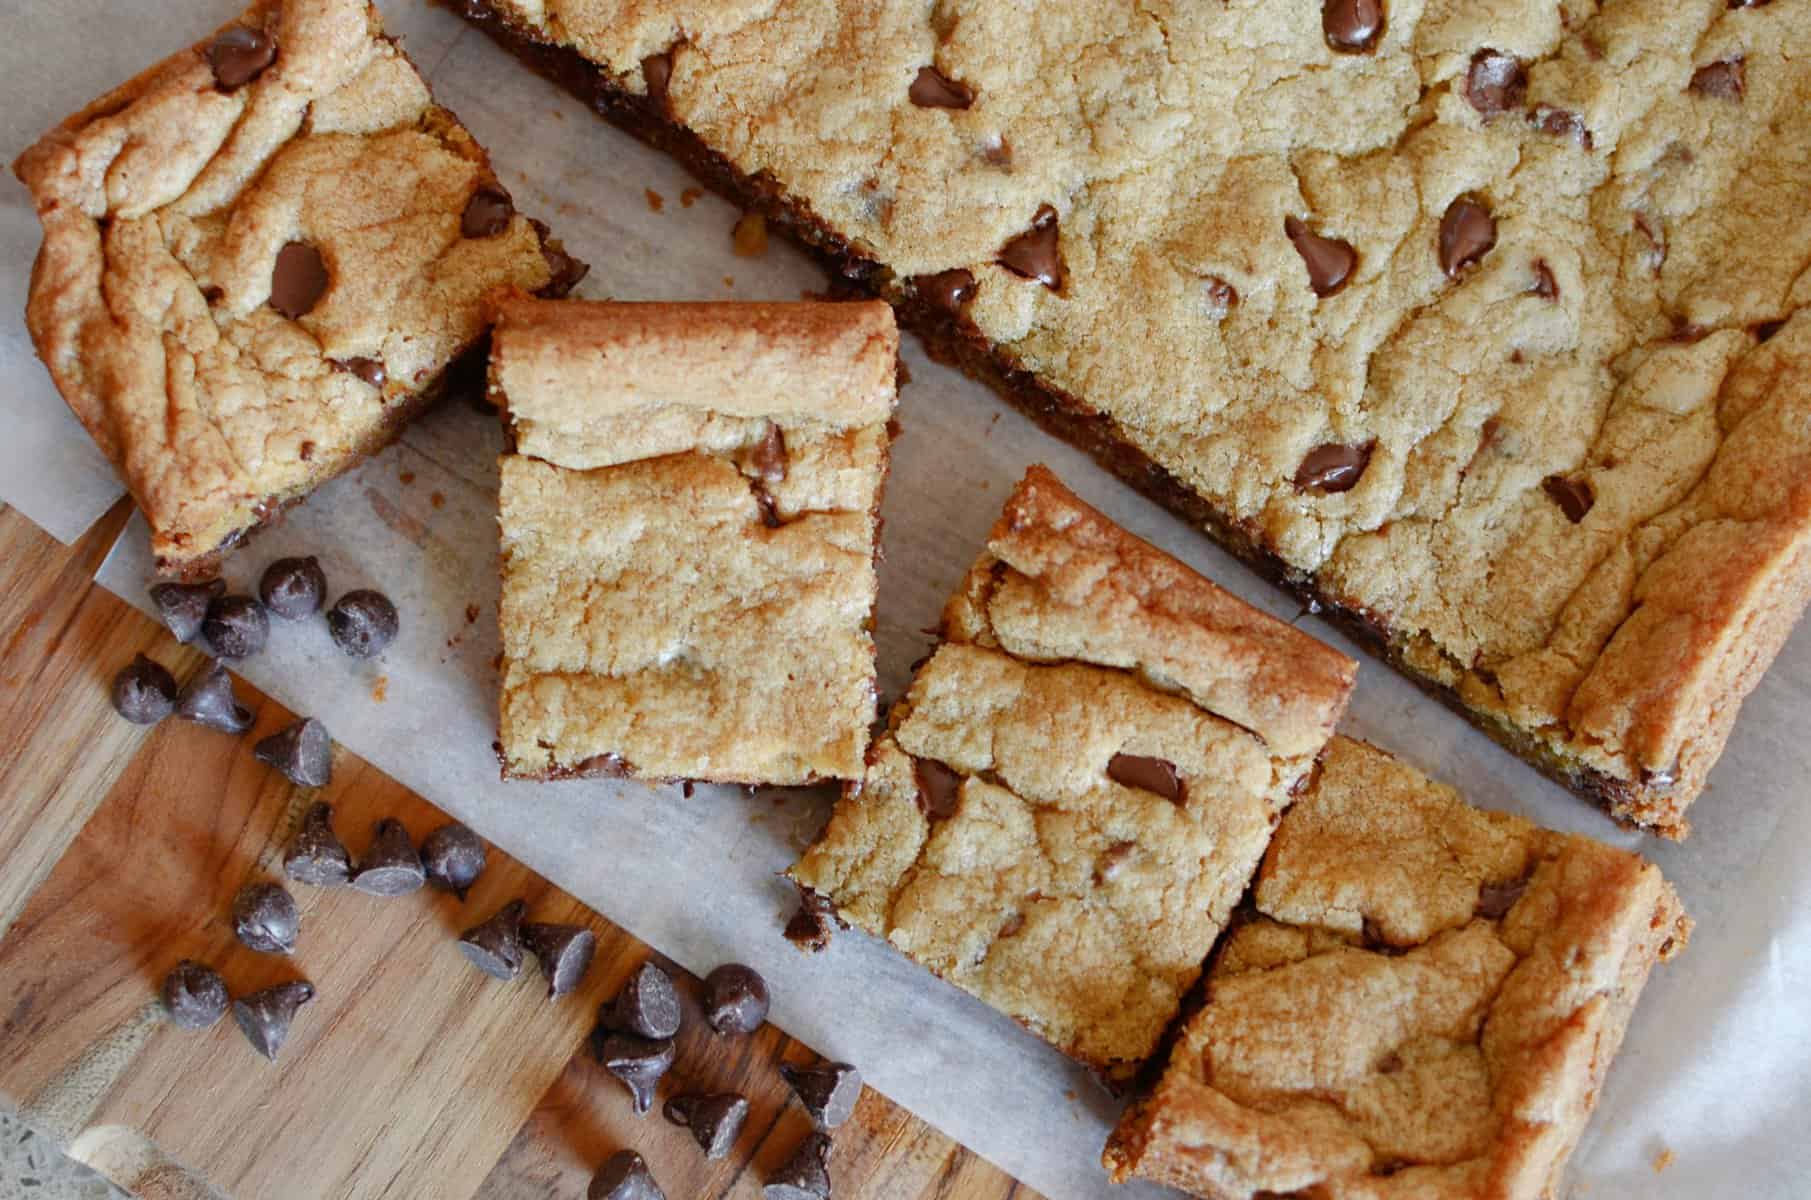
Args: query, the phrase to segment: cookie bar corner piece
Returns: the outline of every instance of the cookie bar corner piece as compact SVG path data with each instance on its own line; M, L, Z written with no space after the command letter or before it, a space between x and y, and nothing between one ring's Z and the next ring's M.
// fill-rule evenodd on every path
M502 550L500 754L505 778L552 779L593 775L742 784L793 785L859 777L875 711L874 611L880 506L895 407L898 337L890 308L880 303L554 303L517 296L498 299L489 388L504 417L511 449L501 460L500 515Z
M1657 868L1630 853L1469 806L1455 793L1373 746L1336 736L1315 780L1283 818L1251 893L1209 972L1204 1007L1185 1024L1155 1090L1128 1109L1102 1153L1113 1179L1146 1178L1217 1200L1280 1194L1535 1198L1553 1195L1652 967L1684 946L1691 923Z
M1356 666L1346 657L1238 600L1082 503L1047 470L1035 467L1012 493L981 557L946 610L942 640L891 713L861 783L848 786L827 827L788 874L812 905L876 936L1111 1079L1125 1079L1155 1050L1258 862L1274 822L1313 763L1346 703Z

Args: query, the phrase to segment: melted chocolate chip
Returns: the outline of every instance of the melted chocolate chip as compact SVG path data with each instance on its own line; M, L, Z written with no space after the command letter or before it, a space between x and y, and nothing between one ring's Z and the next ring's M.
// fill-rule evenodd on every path
M336 887L346 884L351 877L352 867L349 853L332 828L332 809L328 804L317 802L308 809L298 830L285 849L283 860L284 875L295 881L317 887Z
M311 615L320 609L326 588L326 579L316 557L309 556L278 559L268 567L261 578L259 592L262 602L269 611L286 620L298 620Z
M1184 783L1174 763L1158 757L1123 753L1116 753L1109 761L1105 772L1109 778L1125 786L1151 792L1179 805L1184 799Z
M1323 32L1328 45L1338 53L1365 53L1373 49L1384 29L1384 13L1381 0L1323 0Z
M1096 885L1112 882L1123 871L1137 849L1134 843L1123 840L1112 845L1099 856L1093 874Z
M783 482L787 476L788 458L783 432L778 424L770 423L766 435L755 448L751 457L750 464L756 478L769 485Z
M216 84L222 91L233 92L256 78L275 61L277 44L265 32L240 25L233 25L220 32L206 50L205 55L214 76Z
M139 653L132 662L118 672L112 682L110 695L112 704L118 714L130 722L142 725L155 725L173 713L176 707L177 686L173 677L167 669Z
M912 281L915 294L932 306L950 312L958 312L967 301L975 295L976 283L973 273L965 269L958 268L932 274L914 277Z
M512 981L519 973L523 956L521 925L526 908L524 901L519 899L511 901L489 919L464 931L459 940L459 948L468 960L486 974L503 981Z
M1786 324L1786 320L1771 320L1758 323L1752 327L1752 331L1758 343L1764 343L1772 339Z
M372 841L350 882L355 889L378 897L391 898L417 891L426 883L426 872L407 830L400 821L388 818L379 821L374 828Z
M1534 264L1534 282L1529 290L1542 299L1553 300L1559 296L1559 288L1553 272L1545 259L1537 259Z
M324 788L330 783L332 762L331 740L325 728L318 720L308 718L295 722L279 732L261 740L254 747L254 757L277 770L297 786Z
M233 1012L236 1023L257 1052L268 1060L274 1060L286 1041L294 1018L299 1009L314 998L315 992L311 984L304 981L294 981L281 984L244 996L233 1004Z
M1449 278L1457 278L1464 270L1477 262L1495 246L1497 238L1497 225L1489 210L1482 201L1474 197L1461 196L1450 204L1441 221L1438 242L1440 265Z
M457 822L450 822L431 832L421 845L420 856L428 881L440 889L453 892L463 901L469 888L473 885L485 869L487 857L485 843L469 828Z
M943 819L953 815L958 805L962 776L936 759L914 758L914 775L917 786L917 800L922 812L933 820Z
M1000 264L1020 276L1038 281L1051 290L1060 290L1063 270L1060 248L1059 216L1053 206L1046 204L1040 206L1028 231L1009 240L1001 249L998 258Z
M396 636L399 627L398 614L392 602L380 592L368 589L357 589L342 596L327 614L327 621L332 639L346 654L358 658L371 658L382 652Z
M647 95L665 107L668 96L672 69L672 49L644 58L640 64Z
M367 357L355 357L343 360L336 360L333 365L337 368L351 374L372 387L381 391L387 381L387 370L383 362L379 359Z
M1472 57L1466 78L1465 94L1468 101L1487 121L1505 112L1522 107L1526 92L1527 80L1525 68L1517 58L1490 48L1478 50Z
M621 755L613 752L607 752L589 756L575 765L573 771L575 775L588 778L614 778L625 779L633 777L633 770Z
M150 588L149 594L157 615L179 643L191 643L200 633L207 610L212 601L224 594L226 585L222 580L216 579L197 584L161 583Z
M1355 248L1348 242L1319 235L1310 230L1305 223L1292 215L1285 219L1285 232L1305 264L1312 289L1318 297L1325 298L1336 294L1347 284L1356 266L1358 258Z
M834 910L828 899L810 889L800 888L801 901L799 909L789 920L784 930L785 938L803 951L810 953L821 952L829 946L833 934Z
M631 1150L622 1150L615 1153L601 1165L588 1186L585 1200L666 1200L665 1195L654 1180L645 1162L639 1154Z
M1581 522L1595 504L1594 492L1589 482L1559 475L1552 475L1544 479L1542 485L1544 491L1559 507L1568 520L1575 525Z
M593 1054L604 1068L630 1091L634 1111L639 1115L650 1111L659 1081L673 1065L675 1054L672 1039L652 1040L627 1033L606 1031L601 1025L593 1034L592 1043Z
M539 238L542 255L550 274L550 280L534 293L539 297L556 299L565 297L589 273L590 265L565 252L562 242L552 238L550 228L538 219L530 218L530 223Z
M479 186L468 201L461 218L461 235L473 239L492 237L502 233L509 228L515 212L511 196L499 185L492 182Z
M1313 490L1329 494L1349 491L1358 484L1368 466L1374 446L1370 441L1360 445L1329 443L1316 447L1305 456L1294 477L1294 485L1298 492Z
M1579 114L1543 105L1530 115L1531 122L1543 132L1556 136L1569 138L1587 152L1593 149L1594 140Z
M274 264L269 302L280 314L292 320L298 319L314 309L327 289L329 277L325 262L318 249L305 242L293 241L286 244L278 254Z
M185 958L167 974L161 985L161 998L166 1011L173 1023L182 1029L194 1031L212 1027L226 1011L230 1001L224 980L214 969Z
M780 1072L811 1117L817 1128L827 1130L835 1128L847 1121L852 1114L862 1092L862 1078L858 1069L849 1063L833 1062L809 1068L800 1068L782 1064Z
M249 596L220 596L209 605L202 627L202 634L218 657L233 659L248 657L262 651L267 643L269 627L268 617L262 603Z
M677 1034L681 1023L681 1007L671 978L663 968L650 961L642 964L627 980L612 1001L600 1007L598 1017L600 1026L653 1040L669 1039Z
M1204 278L1204 285L1208 306L1216 319L1222 319L1238 304L1239 294L1232 284L1220 277L1211 275Z
M218 661L212 661L186 683L177 697L176 713L179 717L218 731L237 735L250 728L254 720L250 710L237 702L230 676Z
M1730 59L1712 63L1698 69L1692 76L1689 87L1693 93L1720 100L1741 101L1745 92L1745 58L1739 55Z
M827 1167L831 1144L829 1138L821 1132L812 1131L800 1144L793 1154L763 1186L764 1200L830 1200L832 1189Z
M1503 883L1486 883L1480 886L1479 895L1475 911L1477 916L1493 920L1499 919L1508 913L1525 891L1529 881L1524 878Z
M710 972L705 979L702 1006L707 1024L718 1034L745 1034L754 1032L766 1019L769 1009L769 993L763 977L752 968L738 963L722 964Z
M275 883L251 883L240 890L233 903L232 918L235 935L247 948L263 953L289 954L294 950L299 928L299 910L288 892Z
M576 989L590 968L596 950L596 936L589 928L567 924L531 923L522 927L522 943L535 956L548 983L548 997L568 994Z
M706 1160L717 1160L727 1156L744 1126L749 1112L748 1102L743 1096L733 1093L685 1094L670 1099L663 1108L663 1114L670 1123L688 1128L703 1151Z
M908 90L910 102L919 107L965 110L971 107L974 101L974 90L966 84L950 79L933 67L928 65L920 68Z

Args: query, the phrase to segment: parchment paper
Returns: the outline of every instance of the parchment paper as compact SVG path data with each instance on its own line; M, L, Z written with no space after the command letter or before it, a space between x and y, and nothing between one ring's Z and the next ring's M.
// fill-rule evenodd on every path
M773 982L775 1021L822 1052L858 1063L873 1086L1055 1200L1161 1194L1157 1189L1108 1187L1096 1159L1117 1108L1083 1073L1017 1026L859 934L841 934L825 955L800 955L778 936L792 898L776 876L823 821L829 798L699 789L694 797L614 783L500 784L491 750L495 717L495 418L455 405L420 421L396 448L326 488L228 562L227 577L246 588L267 561L291 552L320 555L333 591L375 585L398 601L404 632L379 662L359 665L336 651L321 624L274 624L271 650L239 671L290 708L323 717L336 739L462 819L606 916L697 972L730 958L755 964ZM1376 662L1366 660L1345 732L1369 738L1462 788L1474 802L1641 850L1664 866L1699 925L1688 952L1653 978L1568 1174L1567 1194L1585 1198L1811 1195L1811 1006L1811 804L1811 637L1801 630L1749 701L1683 846L1629 835L1501 751ZM732 208L708 195L682 204L692 179L527 72L448 13L405 0L381 5L439 94L489 147L520 208L544 218L594 269L580 295L631 298L794 298L823 279L779 242L760 260L731 254ZM1042 460L1106 513L1270 612L1298 619L1294 607L1207 541L1002 405L984 387L929 362L908 338L899 441L888 491L878 636L883 696L899 693L947 596L1025 464ZM7 36L0 46L0 149L9 159L52 122L228 17L237 6L212 0L134 4L73 0L51 8L0 0ZM78 534L119 490L35 362L20 319L0 317L8 437L0 438L0 496L62 538ZM38 231L22 188L0 186L0 306L20 311ZM99 575L104 585L142 606L149 568L143 527L135 518ZM1327 625L1303 616L1306 628L1352 652Z

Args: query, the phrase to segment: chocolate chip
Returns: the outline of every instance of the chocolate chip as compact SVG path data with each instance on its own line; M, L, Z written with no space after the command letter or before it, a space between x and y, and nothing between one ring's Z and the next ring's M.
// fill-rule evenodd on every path
M327 581L316 557L285 557L274 562L263 573L259 588L260 598L269 611L286 620L298 620L311 615L321 608Z
M431 832L421 845L420 856L428 881L441 889L453 892L463 901L469 888L473 885L485 869L487 854L485 843L471 829L457 822L450 822Z
M1481 885L1475 911L1477 916L1493 920L1501 919L1518 901L1528 886L1528 880L1524 878L1502 883L1486 883Z
M529 222L539 238L542 255L550 274L549 282L535 292L538 297L555 299L565 297L589 273L590 265L565 252L562 242L552 238L549 226L531 217Z
M1524 67L1517 58L1490 48L1478 50L1472 57L1466 79L1466 99L1487 121L1505 112L1522 107L1526 93L1527 79Z
M350 854L331 826L332 810L330 805L318 801L308 809L297 832L289 842L284 852L283 869L286 876L295 881L317 887L335 887L347 884L352 872Z
M229 1007L229 996L223 978L210 967L185 958L165 976L161 988L162 1003L172 1022L180 1028L192 1031L208 1028L215 1024Z
M1595 500L1594 492L1589 482L1559 475L1551 475L1544 479L1542 485L1544 491L1559 507L1568 520L1574 524L1580 523L1592 508Z
M932 274L916 276L911 280L915 294L931 306L951 312L957 312L975 294L976 282L972 272L965 269L957 268Z
M666 1200L665 1196L653 1178L641 1156L632 1150L620 1150L602 1164L590 1182L585 1200Z
M1305 264L1312 289L1318 297L1325 298L1336 294L1347 284L1357 263L1357 252L1351 244L1342 240L1324 237L1311 231L1304 222L1293 216L1287 216L1285 222L1285 232Z
M490 918L478 925L467 929L460 937L459 948L469 961L487 974L504 981L511 981L519 974L523 955L521 924L526 907L524 901L518 899L510 902Z
M779 1070L818 1128L828 1130L841 1126L852 1114L862 1091L862 1078L858 1069L849 1063L834 1062L808 1068L800 1068L782 1064Z
M426 883L426 872L406 828L398 820L385 818L375 825L371 843L349 882L355 889L378 897L391 898L417 891Z
M1545 259L1537 259L1534 264L1534 283L1530 290L1542 299L1552 300L1558 298L1559 288L1554 274Z
M1294 486L1298 492L1313 490L1327 494L1347 492L1357 485L1367 468L1375 443L1367 442L1360 445L1329 443L1317 446L1305 456L1294 477Z
M175 711L177 687L174 678L167 669L140 653L114 676L111 687L111 702L117 713L130 722L142 725L156 725Z
M209 606L213 600L224 594L226 585L223 580L216 579L197 584L161 583L150 588L149 594L158 617L179 643L188 644L199 635Z
M999 252L998 260L1001 265L1020 276L1038 281L1051 290L1060 290L1063 271L1059 242L1060 235L1058 213L1050 204L1044 204L1036 211L1030 230L1009 240Z
M232 1005L235 1021L255 1049L268 1060L274 1060L287 1039L293 1019L300 1008L315 997L315 989L305 981L293 981L276 985L240 998Z
M758 1029L767 1017L769 1009L769 991L762 976L752 968L738 963L727 963L714 968L705 978L702 1005L706 1022L717 1034L748 1034Z
M936 759L914 758L914 776L917 787L917 801L921 811L933 820L944 819L954 814L958 805L962 776Z
M1689 87L1692 92L1715 99L1741 101L1745 92L1745 57L1739 55L1729 59L1712 63L1696 70L1691 79Z
M1772 0L1729 0L1728 7L1732 10L1750 8L1758 8L1766 6Z
M472 239L493 237L508 230L515 212L511 197L500 185L489 183L479 186L468 201L462 215L461 232L463 237Z
M743 1096L733 1093L687 1094L670 1099L663 1108L663 1114L669 1122L688 1128L702 1149L707 1160L721 1159L727 1156L745 1124L749 1110L748 1102Z
M282 315L294 321L313 310L328 287L329 278L325 262L318 249L307 243L292 240L284 246L275 259L269 303Z
M632 769L619 753L607 752L590 756L576 764L573 769L574 775L590 778L631 778L633 774Z
M236 701L230 675L218 661L211 661L185 684L178 695L175 710L177 716L215 730L236 735L250 728L254 720L250 710Z
M1100 855L1094 870L1094 879L1097 885L1110 882L1122 873L1136 850L1134 842L1116 842Z
M681 1022L681 1007L670 976L657 964L650 961L642 964L627 980L614 998L599 1009L599 1025L654 1040L669 1039L678 1032Z
M261 740L254 747L254 757L277 770L296 785L307 787L326 787L331 781L332 753L331 740L324 726L312 717L295 722L279 732Z
M1384 12L1380 0L1323 0L1323 32L1328 45L1338 53L1363 53L1372 50L1384 29Z
M239 891L233 903L232 918L235 935L247 948L263 953L289 954L294 950L299 927L299 912L293 899L285 889L273 883L250 883Z
M1203 283L1208 307L1215 319L1222 319L1239 303L1239 294L1232 284L1219 276L1205 276Z
M329 630L334 642L348 655L359 658L370 658L382 652L397 634L399 625L397 612L392 602L380 592L368 589L357 589L342 596L327 614Z
M828 947L832 938L833 908L828 899L809 889L800 888L801 902L798 910L785 926L784 936L796 946L809 953L820 952Z
M950 79L933 67L928 65L920 68L908 90L910 102L919 107L965 110L971 107L974 101L974 90L966 84Z
M1757 323L1751 329L1758 343L1764 343L1772 339L1786 324L1786 320L1770 320Z
M766 435L755 448L751 457L750 464L756 478L770 485L784 481L788 468L788 457L783 432L778 424L770 423Z
M335 360L333 364L335 368L348 372L374 388L382 390L387 380L387 371L383 362L379 359L367 357L355 357L343 360Z
M822 1132L810 1132L792 1155L763 1186L764 1200L830 1200L833 1191L826 1166L832 1143Z
M202 626L202 633L208 644L219 657L233 659L248 657L262 651L267 643L269 628L268 616L262 604L251 596L231 595L217 598L209 605Z
M628 1033L607 1031L600 1025L591 1038L593 1053L602 1066L630 1091L634 1111L639 1115L650 1111L658 1083L674 1063L674 1042L670 1039L652 1040Z
M644 58L640 64L647 95L661 103L663 107L668 98L672 68L672 49Z
M1538 129L1551 135L1570 138L1587 152L1593 149L1594 139L1580 117L1572 112L1542 105L1531 114L1529 119Z
M522 927L522 943L535 956L548 983L548 997L568 994L576 989L590 968L596 950L596 936L590 929L576 925L541 923L529 923Z
M262 31L239 25L233 25L221 31L206 50L205 55L219 89L228 92L235 91L259 76L275 60L276 48L274 40Z
M1456 278L1467 268L1479 261L1496 243L1497 225L1489 210L1480 199L1461 195L1449 205L1440 223L1438 244L1439 260L1442 268L1449 278Z
M1668 251L1664 226L1644 212L1635 212L1633 219L1634 226L1647 242L1647 250L1641 255L1651 271L1658 275L1666 260ZM1703 331L1694 331L1692 335L1682 340L1689 341L1701 340ZM1693 326L1686 326L1684 330L1694 330ZM1675 340L1681 340L1675 333Z
M1158 757L1123 753L1112 755L1105 771L1109 778L1125 786L1154 793L1173 803L1180 804L1184 801L1185 785L1174 763Z

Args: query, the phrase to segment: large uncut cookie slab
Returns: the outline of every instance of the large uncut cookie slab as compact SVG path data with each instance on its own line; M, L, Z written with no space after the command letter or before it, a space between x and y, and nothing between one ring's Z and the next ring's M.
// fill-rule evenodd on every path
M543 779L587 775L785 785L859 777L875 706L874 611L879 507L896 393L897 333L890 310L881 303L564 304L523 298L502 302L492 355L491 384L515 448L501 460L502 634L501 754L505 776Z
M1407 0L1142 5L1061 0L1036 12L994 4L529 0L464 0L461 9L537 67L815 246L963 364L1331 615L1495 736L1621 820L1677 837L1742 703L1806 604L1811 566L1811 212L1803 201L1811 139L1811 8L1802 3L1609 6L1531 0L1489 7Z
M1349 659L1245 604L1084 505L1043 467L1033 467L1009 499L983 554L945 611L941 643L892 712L860 783L848 787L825 831L789 874L808 896L1111 1077L1126 1077L1155 1049L1254 870L1273 829L1344 709L1356 668Z
M249 531L392 439L435 395L445 370L483 334L482 296L496 285L563 292L584 272L511 205L483 150L449 112L435 105L424 82L364 0L261 0L212 38L161 63L64 122L21 156L14 169L33 195L45 234L30 288L27 324L58 389L119 472L149 523L159 570L188 577L205 574Z
M1561 1172L1586 1122L1652 966L1681 949L1691 926L1658 869L1627 852L1467 806L1455 793L1367 744L1335 737L1316 782L1282 819L1252 893L1209 972L1205 1007L1186 1023L1155 1092L1127 1112L1102 1158L1116 1179L1144 1176L1217 1200L1281 1195L1526 1200L1557 1195Z

